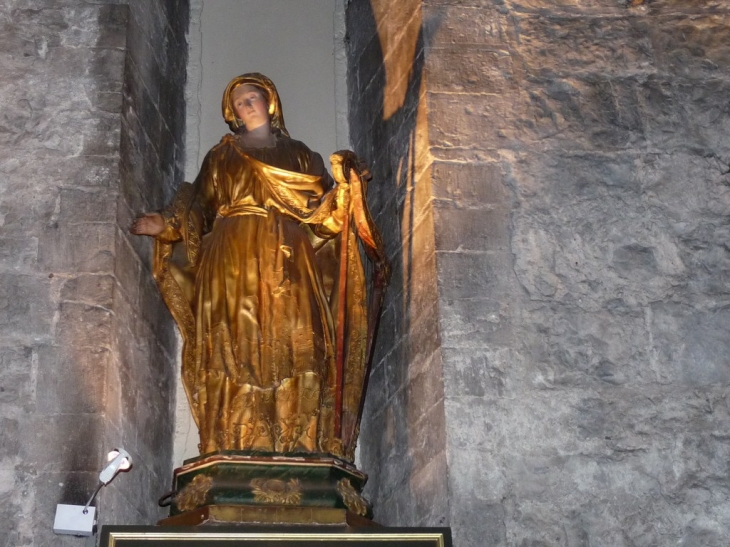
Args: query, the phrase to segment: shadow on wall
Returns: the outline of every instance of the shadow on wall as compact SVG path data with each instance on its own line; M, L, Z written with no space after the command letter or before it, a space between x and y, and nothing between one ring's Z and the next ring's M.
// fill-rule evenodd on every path
M429 368L440 365L436 305L434 246L430 199L427 104L424 95L424 24L420 0L397 2L372 0L351 3L347 13L351 134L356 152L371 165L373 180L368 198L384 240L393 271L380 324L361 435L361 467L372 476L365 493L374 504L376 520L383 524L411 525L444 522L438 518L446 513L436 500L446 498L444 491L433 492L433 481L422 480L445 446L435 437L444 433L431 411L438 405L443 420L443 389L440 383L440 372L435 375ZM432 385L435 377L439 377L437 386Z

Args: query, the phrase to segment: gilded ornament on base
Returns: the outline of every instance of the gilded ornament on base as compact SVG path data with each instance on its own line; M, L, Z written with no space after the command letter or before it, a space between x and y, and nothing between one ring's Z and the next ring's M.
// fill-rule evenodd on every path
M287 482L277 479L262 479L260 478L251 480L255 502L262 503L284 505L298 505L301 501L301 486L298 479L291 479Z
M198 475L176 495L175 501L180 510L187 511L194 509L205 504L207 495L212 486L212 478L202 475Z
M352 485L348 479L341 479L337 485L337 490L348 510L360 516L366 516L368 511L367 503Z

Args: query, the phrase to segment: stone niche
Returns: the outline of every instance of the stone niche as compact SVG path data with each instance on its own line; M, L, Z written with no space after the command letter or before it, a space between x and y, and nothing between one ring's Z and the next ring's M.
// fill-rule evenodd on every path
M186 1L107 3L78 0L10 0L1 6L0 73L0 421L0 545L80 545L80 540L51 533L56 503L84 503L93 490L107 451L120 444L134 456L134 470L105 488L98 499L103 523L152 523L162 515L155 500L168 489L171 475L173 381L175 373L175 333L149 273L151 243L131 238L126 231L133 215L162 206L182 179L185 106L183 100L187 46L188 7Z
M379 522L400 525L451 525L457 546L670 545L721 546L730 542L729 418L730 350L729 323L730 107L730 7L726 2L578 0L529 1L353 0L347 6L351 136L356 150L372 165L375 209L393 263L394 277L383 319L361 440L362 469L371 475L369 493Z

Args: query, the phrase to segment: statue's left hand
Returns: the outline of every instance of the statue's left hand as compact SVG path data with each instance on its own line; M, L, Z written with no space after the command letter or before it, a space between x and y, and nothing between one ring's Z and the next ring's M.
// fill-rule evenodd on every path
M362 180L366 181L370 181L372 178L372 174L369 169L368 165L362 160L358 158L357 171Z
M143 216L139 217L135 220L130 228L130 233L137 235L157 236L163 232L165 228L165 221L161 214L157 213L148 213Z

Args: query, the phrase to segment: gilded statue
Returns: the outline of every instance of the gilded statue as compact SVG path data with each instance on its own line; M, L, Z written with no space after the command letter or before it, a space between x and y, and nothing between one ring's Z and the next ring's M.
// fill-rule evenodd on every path
M191 410L200 432L200 454L224 450L255 451L282 453L325 453L353 461L375 323L389 271L379 233L371 219L365 198L368 173L352 152L336 152L331 159L334 179L328 174L321 156L290 136L285 126L280 98L272 81L259 73L247 73L230 81L222 98L222 116L232 131L207 153L194 184L184 184L173 201L165 210L137 218L130 232L155 237L154 273L156 281L183 337L182 375ZM368 258L374 267L366 274Z

